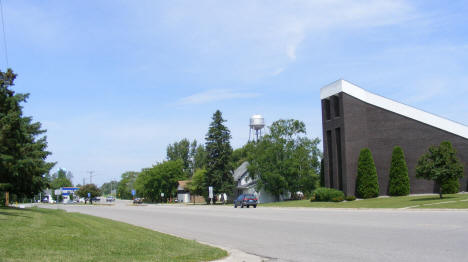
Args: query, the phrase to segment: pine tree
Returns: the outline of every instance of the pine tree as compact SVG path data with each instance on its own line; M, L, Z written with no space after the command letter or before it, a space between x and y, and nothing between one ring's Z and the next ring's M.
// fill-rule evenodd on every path
M205 142L206 156L206 164L205 185L213 187L213 194L225 193L230 194L233 192L234 184L232 173L232 169L230 164L232 152L232 148L230 144L231 135L229 130L223 123L227 121L222 118L222 114L218 109L213 115L209 130L205 137L206 143ZM207 198L207 190L205 196Z
M47 180L45 176L55 164L44 161L50 152L46 151L47 145L45 136L39 137L47 131L41 129L41 124L38 122L32 122L32 118L23 116L21 103L27 102L28 94L17 94L10 88L13 86L16 76L10 68L5 72L0 72L0 190L8 191L18 196L32 196L42 190L47 184Z
M410 194L410 185L409 181L408 170L405 159L404 153L401 147L397 146L393 148L392 157L389 178L389 195L394 196L402 196Z
M379 188L377 172L371 152L368 148L363 148L360 152L358 163L358 171L356 185L356 193L357 197L364 198L371 198L379 196Z

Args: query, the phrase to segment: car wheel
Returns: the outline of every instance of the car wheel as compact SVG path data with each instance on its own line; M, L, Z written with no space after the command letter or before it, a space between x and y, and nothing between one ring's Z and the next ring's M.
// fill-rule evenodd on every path
M252 206L255 208L258 206L256 205Z
M251 206L247 205L247 209L248 208Z
M244 206L245 205L241 204L241 208L244 208Z
M238 205L234 204L234 208L237 208L237 206Z

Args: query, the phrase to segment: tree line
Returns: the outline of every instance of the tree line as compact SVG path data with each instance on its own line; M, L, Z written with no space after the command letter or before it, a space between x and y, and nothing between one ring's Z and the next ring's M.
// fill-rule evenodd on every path
M172 197L176 197L178 181L188 180L187 189L194 195L201 195L208 201L208 187L212 186L215 195L225 193L232 197L235 193L236 185L233 179L233 172L244 160L249 162L249 176L257 182L257 190L264 190L279 198L281 194L290 193L294 198L297 193L310 194L318 185L319 179L321 152L318 148L319 138L309 139L306 135L306 128L304 123L294 119L276 121L269 128L269 132L258 140L246 143L243 147L233 150L230 143L231 135L226 125L221 113L218 109L213 115L206 135L204 144L184 139L168 145L166 149L166 160L158 163L148 168L144 168L139 172L127 172L122 175L117 187L118 197L128 199L135 197L131 194L132 189L136 189L136 195L152 202L165 202Z

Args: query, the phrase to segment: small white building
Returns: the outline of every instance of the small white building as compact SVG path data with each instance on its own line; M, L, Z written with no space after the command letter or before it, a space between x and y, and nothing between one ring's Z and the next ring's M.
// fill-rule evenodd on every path
M190 203L190 193L187 187L188 182L190 182L190 180L185 180L183 181L178 181L177 196L178 202L181 203Z
M257 181L252 179L249 175L248 170L249 162L245 161L234 171L233 178L236 184L236 197L242 194L252 194L257 195L258 203L262 203L275 202L276 200L275 196L270 193L264 190L256 191ZM288 194L284 194L280 196L280 201L291 198L289 192Z

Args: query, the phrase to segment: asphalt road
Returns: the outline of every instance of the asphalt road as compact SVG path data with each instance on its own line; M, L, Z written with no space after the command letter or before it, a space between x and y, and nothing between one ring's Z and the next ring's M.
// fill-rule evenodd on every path
M129 223L195 240L235 249L269 258L273 261L435 261L468 261L468 211L426 211L404 210L352 210L293 208L239 208L235 209L231 206L205 206L161 205L131 206L121 202L113 206L64 206L67 211L84 213Z

